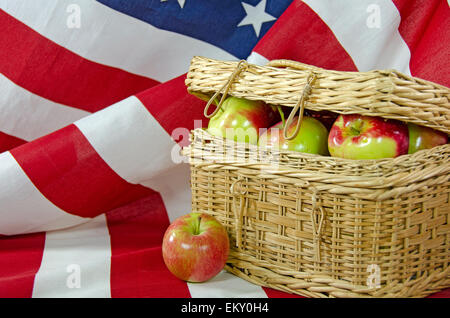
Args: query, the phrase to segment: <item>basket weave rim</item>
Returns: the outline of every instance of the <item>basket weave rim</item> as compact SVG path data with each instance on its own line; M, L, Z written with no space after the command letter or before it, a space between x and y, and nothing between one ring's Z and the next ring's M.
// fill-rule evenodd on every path
M362 165L366 166L371 165L383 166L386 165L396 165L406 161L419 161L425 157L433 153L439 153L441 152L450 153L450 144L446 144L427 149L423 149L411 154L405 154L392 158L370 159L351 159L329 156L325 156L317 154L306 153L289 150L279 149L280 150L266 149L263 150L272 153L289 155L290 157L305 158L319 158L324 161L333 161L341 164ZM215 136L211 134L205 129L201 128L193 129L191 134L200 134L216 141L225 140L224 138ZM237 141L232 141L235 143L250 151L260 149L260 146Z
M373 160L356 160L296 152L284 150L276 150L277 153L293 157L288 157L289 162L294 161L299 166L293 166L282 161L278 165L255 158L248 158L245 154L253 154L259 146L243 143L238 143L244 147L237 156L232 152L233 157L227 156L228 146L236 146L237 142L220 137L213 136L203 129L194 129L190 136L191 144L183 149L182 153L189 158L190 164L198 168L211 169L239 169L242 176L275 179L294 185L304 185L316 184L315 188L319 191L329 191L342 194L351 193L363 199L376 200L394 198L403 193L412 192L445 182L450 181L450 144L440 146L395 158L389 158ZM267 157L271 159L270 150L263 150L268 152Z
M369 288L366 286L357 286L345 281L332 279L331 277L321 274L316 275L307 273L297 272L277 267L275 265L258 260L235 249L232 249L225 268L228 272L257 285L271 288L290 293L307 297L322 298L336 297L341 298L394 298L425 297L436 292L450 287L450 267L436 270L431 276L424 276L410 282L406 281L402 282L394 281L387 285L377 288Z

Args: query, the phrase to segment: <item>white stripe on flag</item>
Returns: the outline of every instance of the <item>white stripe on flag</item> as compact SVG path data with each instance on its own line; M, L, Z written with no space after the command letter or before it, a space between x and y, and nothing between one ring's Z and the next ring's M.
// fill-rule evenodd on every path
M178 76L186 72L189 66L192 55L204 55L214 58L229 60L235 60L236 58L222 49L201 40L157 28L137 19L114 10L96 1L90 0L0 0L0 7L8 13L51 40L89 60L115 67L163 82ZM68 27L67 21L74 18L75 11L67 12L72 8L79 8L80 16L80 27Z
M171 221L177 216L189 213L190 207L189 168L187 164L176 164L172 159L171 154L173 149L179 152L180 147L161 126L140 101L134 95L124 100L93 114L74 123L88 140L92 146L102 158L117 174L130 183L143 185L153 189L161 194Z
M6 235L10 235L43 231L66 227L86 222L91 219L78 217L67 213L56 206L43 196L27 176L10 152L0 153L0 234Z
M139 183L153 189L159 192L163 198L170 222L172 222L177 218L191 212L191 201L190 174L190 169L189 164L181 163L166 171L159 175L143 181Z
M0 130L8 134L25 140L30 141L59 129L73 122L90 114L90 113L82 110L56 103L36 95L28 91L17 85L0 73Z
M261 65L261 66L266 65L269 61L267 58L258 53L254 51L249 55L249 56L247 59L248 62L252 64Z
M409 63L411 55L408 46L399 33L398 29L401 19L399 12L391 0L344 0L340 1L328 0L303 0L307 5L319 15L322 20L327 24L343 47L350 55L359 71L366 71L376 69L388 69L392 68L410 75Z
M188 283L188 287L191 295L194 298L267 298L267 295L261 287L229 273L225 271L221 271L217 276L206 282L200 284Z
M37 298L63 297L68 298L74 297L81 298L91 297L100 298L111 297L110 284L111 251L109 234L105 215L100 215L89 222L75 227L46 233L45 244L41 265L35 277L32 297Z

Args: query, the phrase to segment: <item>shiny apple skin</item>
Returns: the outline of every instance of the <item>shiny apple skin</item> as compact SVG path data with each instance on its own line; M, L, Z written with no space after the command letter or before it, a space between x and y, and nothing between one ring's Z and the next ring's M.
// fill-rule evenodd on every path
M424 149L429 149L441 145L447 144L448 140L448 136L444 133L433 129L428 127L420 126L412 123L408 123L409 139L409 144L408 153L411 154Z
M175 220L167 229L163 237L162 250L163 259L170 272L180 279L189 282L203 282L208 280L215 276L223 269L229 254L229 240L228 235L224 227L217 219L210 215L205 213L190 213Z
M260 136L258 144L260 147L273 149L271 148L307 153L324 155L328 155L328 148L327 144L328 132L324 125L319 120L305 115L302 119L300 130L295 138L291 140L285 140L283 133L283 123L281 122L270 128ZM295 132L298 117L294 117L287 131L287 135L290 136Z
M409 135L407 125L399 121L391 120L386 120L380 117L364 116L355 114L353 115L340 115L331 128L328 140L328 146L331 156L350 159L370 159L393 158L407 153L409 144Z
M215 136L222 137L236 141L247 142L253 144L257 144L259 133L259 129L269 127L279 120L279 114L277 110L261 101L255 101L234 97L228 97L223 103L221 108L210 120L208 126L208 132Z

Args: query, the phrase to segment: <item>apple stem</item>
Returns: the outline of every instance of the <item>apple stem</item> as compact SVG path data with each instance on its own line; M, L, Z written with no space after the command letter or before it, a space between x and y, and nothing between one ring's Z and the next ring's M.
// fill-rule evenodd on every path
M284 113L281 108L280 106L277 106L278 111L280 114L282 121L282 128L284 128L285 124L285 120Z
M360 135L363 128L364 123L360 120L358 120L353 124L355 125L351 126L351 131L354 136L358 136Z
M351 127L351 131L353 136L357 136L361 133L360 132L358 129Z
M197 221L195 231L195 233L193 234L198 235L200 234L200 230L201 216L200 216Z

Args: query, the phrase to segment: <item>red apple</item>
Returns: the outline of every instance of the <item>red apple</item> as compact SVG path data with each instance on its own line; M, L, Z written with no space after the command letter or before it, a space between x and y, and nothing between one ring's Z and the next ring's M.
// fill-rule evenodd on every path
M281 122L270 128L261 135L259 139L258 146L265 148L271 148L323 155L328 155L327 142L328 132L324 125L318 120L308 116L303 116L300 129L296 137L291 140L285 140L283 133L283 123ZM287 135L290 136L295 132L298 117L294 117L291 124L288 126Z
M253 144L257 144L260 128L266 128L272 125L279 120L279 115L277 110L261 101L253 101L235 97L228 97L223 103L220 110L210 119L208 126L208 132L216 136L222 137L236 141L245 142Z
M328 145L329 151L332 156L350 159L369 159L392 158L408 153L409 138L407 125L399 121L393 120L388 120L378 117L364 116L355 114L353 115L340 115L331 128L328 140Z
M409 137L409 146L408 153L411 154L423 149L428 149L437 146L446 144L448 141L448 137L445 133L432 129L432 128L416 125L412 123L408 123Z
M163 259L169 271L182 280L190 282L203 282L215 276L223 269L229 254L229 241L227 233L225 229L219 221L211 215L204 213L190 213L175 220L167 229L163 237L162 250Z

